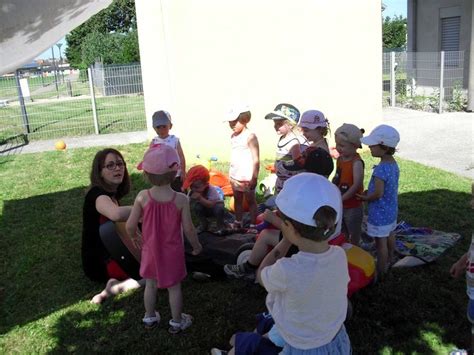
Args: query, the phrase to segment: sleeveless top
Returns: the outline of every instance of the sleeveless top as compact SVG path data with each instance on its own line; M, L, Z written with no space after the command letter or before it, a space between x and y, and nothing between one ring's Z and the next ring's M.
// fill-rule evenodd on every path
M179 143L179 139L177 136L173 135L167 135L169 136L165 138L161 138L158 136L154 137L150 143L150 147L151 147L158 144L164 144L173 148L177 153L177 148ZM181 171L179 168L177 172L177 177L181 175ZM181 164L180 159L178 154L178 163Z
M231 157L229 174L230 178L240 181L250 181L252 177L253 173L253 160L249 145L248 144L248 139L252 132L246 128L238 135L232 134L231 139Z
M181 212L175 204L176 191L170 201L162 202L154 200L148 190L148 194L149 200L143 209L142 240L142 246L140 274L144 279L154 279L157 283L157 287L162 288L168 288L182 281L187 275L186 271L183 239L181 221Z
M276 192L279 192L283 187L284 182L289 178L304 170L291 171L287 170L284 165L285 162L289 162L293 159L290 151L293 146L297 144L301 145L305 142L305 138L292 132L290 132L284 137L280 137L277 146L275 162L275 172L277 176L275 187Z
M361 161L364 166L364 163L357 153L352 160L344 161L340 158L337 159L336 168L336 173L333 179L333 183L337 185L343 195L354 183L353 170L353 165L355 161ZM343 208L353 208L358 207L362 205L362 201L356 198L355 194L354 196L344 201L343 202ZM356 193L362 193L363 191L362 185Z

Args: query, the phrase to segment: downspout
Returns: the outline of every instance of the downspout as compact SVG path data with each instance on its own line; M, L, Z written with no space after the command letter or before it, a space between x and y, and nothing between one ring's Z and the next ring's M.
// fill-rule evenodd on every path
M471 18L470 25L471 23L470 40L470 45L467 49L468 52L467 55L469 59L468 63L469 67L468 80L468 98L467 111L474 112L474 5L471 1Z

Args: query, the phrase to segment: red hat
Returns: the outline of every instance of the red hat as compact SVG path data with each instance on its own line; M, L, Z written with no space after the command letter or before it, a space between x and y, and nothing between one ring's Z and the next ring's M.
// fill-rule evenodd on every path
M209 172L207 168L201 165L196 165L189 169L186 175L186 177L183 183L183 187L184 189L188 189L191 184L196 181L199 180L203 181L208 182L210 178L210 176Z

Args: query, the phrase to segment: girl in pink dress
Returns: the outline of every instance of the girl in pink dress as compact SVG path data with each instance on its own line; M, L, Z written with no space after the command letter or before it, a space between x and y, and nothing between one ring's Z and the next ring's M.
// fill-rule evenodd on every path
M186 277L186 273L183 238L183 231L193 248L192 255L198 255L202 249L192 222L189 203L187 196L172 190L170 184L174 179L179 168L179 159L175 150L168 146L161 144L148 149L144 156L143 160L138 166L138 170L143 170L146 177L153 186L151 189L140 191L136 198L129 218L126 225L128 234L134 236L140 219L142 217L142 239L136 242L142 247L140 274L146 281L144 296L145 314L143 321L146 328L152 328L159 324L160 318L159 312L155 311L157 288L164 288L168 289L172 318L169 322L169 333L176 334L192 325L192 317L182 312L182 300L181 281Z

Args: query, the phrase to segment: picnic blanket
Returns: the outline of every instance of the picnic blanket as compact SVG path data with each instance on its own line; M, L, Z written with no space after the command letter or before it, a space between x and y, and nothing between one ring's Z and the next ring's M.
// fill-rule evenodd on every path
M396 234L396 252L400 255L401 259L392 266L414 266L432 262L438 258L450 248L457 243L461 236L456 233L445 232L428 228L419 228L413 227L405 222L400 222L395 230Z

